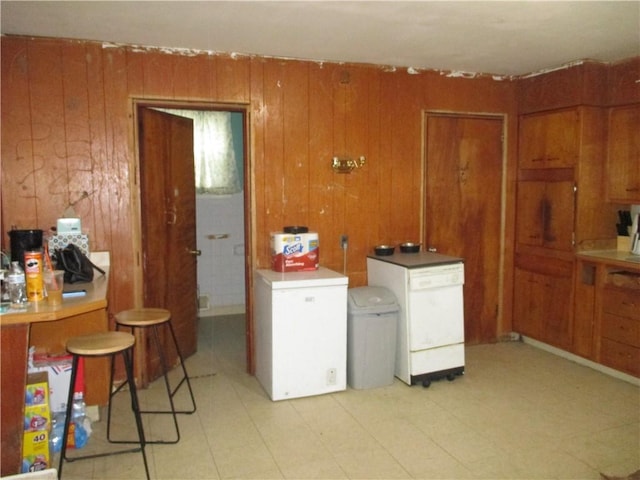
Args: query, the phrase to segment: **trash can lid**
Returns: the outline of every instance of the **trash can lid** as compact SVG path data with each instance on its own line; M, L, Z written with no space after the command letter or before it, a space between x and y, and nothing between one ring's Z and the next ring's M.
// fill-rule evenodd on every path
M349 308L352 312L383 313L397 311L398 307L395 295L388 289L384 287L370 286L352 288L348 290L348 304Z

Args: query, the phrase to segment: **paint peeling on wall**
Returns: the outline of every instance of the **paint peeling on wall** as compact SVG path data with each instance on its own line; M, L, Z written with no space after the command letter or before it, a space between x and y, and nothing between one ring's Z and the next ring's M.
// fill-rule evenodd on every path
M564 70L584 64L586 62L583 60L579 60L577 61L571 62L561 65L557 67L552 67L537 71L526 75L522 75L517 78L523 79L529 78L541 75L560 70Z
M201 55L218 56L228 56L232 59L236 60L243 57L248 58L252 58L256 56L248 55L235 52L228 53L205 50L192 49L184 48L164 47L147 46L128 44L122 44L110 42L102 42L102 49L115 48L125 48L137 53L158 52L165 54L193 57Z
M478 73L461 71L450 71L448 72L444 71L440 71L440 74L445 76L449 78L461 78L472 79L476 78L479 74Z
M111 42L102 42L102 48L126 48L138 53L153 52L160 52L165 54L187 56L193 57L199 55L222 56L228 56L232 59L247 58L251 59L256 58L271 59L283 61L308 61L313 62L318 65L321 69L324 68L325 60L307 60L296 58L246 54L235 52L231 53L182 48L175 48L122 44ZM439 70L435 69L431 70L418 69L413 67L406 67L406 70L409 75L418 75L423 72L428 71L433 71L449 78L453 78L474 79L483 77L487 77L497 81L513 80L527 77L521 77L505 75L490 75L481 73L460 71ZM396 73L400 67L389 65L379 65L383 72L390 73ZM357 65L360 63L340 62L330 62L339 65L348 65L353 64ZM564 68L568 68L574 65L578 65L583 62L575 62L572 64L567 64ZM543 71L530 76L548 72Z

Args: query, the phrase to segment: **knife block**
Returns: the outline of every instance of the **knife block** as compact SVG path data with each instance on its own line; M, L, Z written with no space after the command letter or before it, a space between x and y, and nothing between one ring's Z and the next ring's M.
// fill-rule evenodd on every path
M630 252L631 248L631 237L629 236L617 236L617 250L619 251Z

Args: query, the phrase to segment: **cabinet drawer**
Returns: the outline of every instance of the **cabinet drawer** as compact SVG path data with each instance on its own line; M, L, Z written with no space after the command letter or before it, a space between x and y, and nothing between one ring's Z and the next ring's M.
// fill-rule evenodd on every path
M640 321L633 319L605 313L602 317L602 336L615 341L640 348Z
M633 375L637 377L640 376L640 349L632 346L623 344L609 339L603 338L601 344L601 363L606 365Z
M603 312L626 317L638 320L640 320L640 296L638 291L609 288L604 288L603 293Z

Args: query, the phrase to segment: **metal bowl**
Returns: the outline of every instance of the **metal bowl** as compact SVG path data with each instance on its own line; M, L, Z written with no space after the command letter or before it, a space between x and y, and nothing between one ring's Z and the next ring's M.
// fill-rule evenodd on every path
M379 256L388 256L393 254L395 249L395 247L394 246L384 245L379 245L375 247L374 248L375 254Z
M283 232L289 234L295 234L308 233L308 227L304 226L299 226L295 225L297 226L287 226L283 227Z
M409 242L405 242L400 245L400 251L403 253L416 253L420 251L420 244Z

